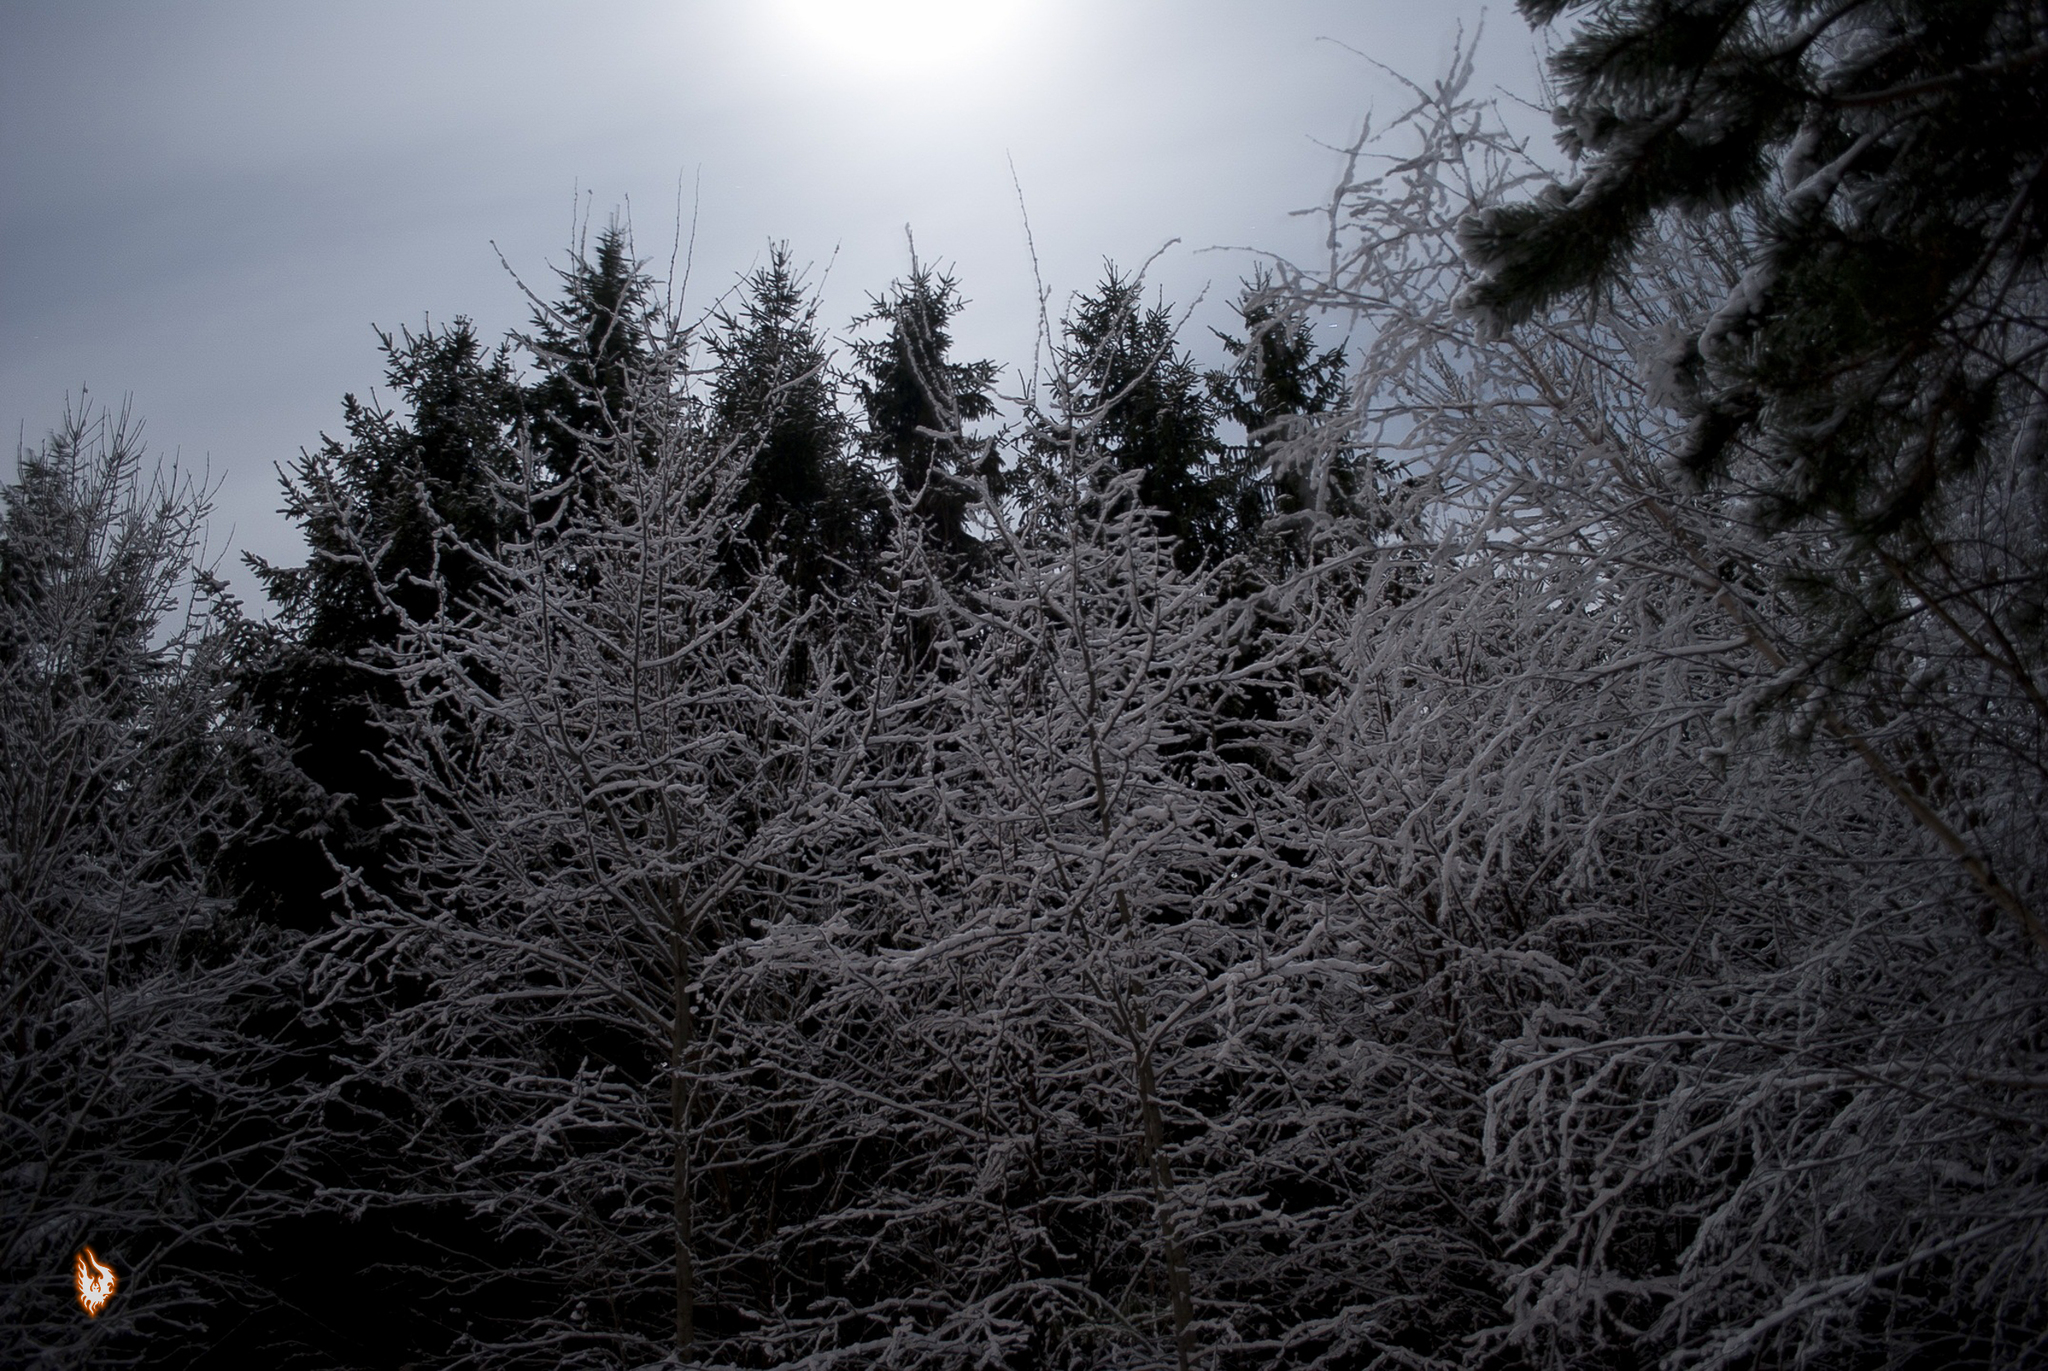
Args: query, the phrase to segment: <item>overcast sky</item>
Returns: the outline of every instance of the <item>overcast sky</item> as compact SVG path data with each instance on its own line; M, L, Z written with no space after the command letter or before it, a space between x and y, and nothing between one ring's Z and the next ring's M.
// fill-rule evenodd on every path
M492 337L526 317L493 246L544 295L581 213L629 212L639 252L664 274L679 216L697 219L689 299L702 306L784 237L823 285L824 319L840 328L906 264L905 224L925 259L952 264L971 303L957 330L964 355L1029 364L1035 296L1018 185L1054 304L1095 283L1105 256L1132 266L1177 237L1151 277L1180 304L1205 289L1220 312L1252 259L1223 245L1313 255L1319 226L1289 212L1323 202L1339 169L1334 152L1369 109L1394 110L1400 89L1360 54L1422 79L1438 73L1483 12L1476 0L697 0L650 3L412 0L320 4L239 1L0 0L0 418L34 444L81 386L114 405L131 396L153 448L219 479L214 548L296 561L300 544L279 515L275 466L338 427L342 392L369 393L382 379L373 330L469 315ZM1523 95L1536 85L1532 39L1510 7L1489 14L1480 80Z

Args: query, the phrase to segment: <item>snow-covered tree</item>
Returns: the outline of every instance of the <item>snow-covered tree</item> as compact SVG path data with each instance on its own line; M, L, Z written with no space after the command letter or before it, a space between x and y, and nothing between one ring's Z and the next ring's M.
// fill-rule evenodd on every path
M828 910L800 908L712 954L705 978L730 999L736 1038L721 1085L757 1119L776 1117L774 1254L761 1254L763 1320L751 1355L769 1365L1176 1366L1235 1359L1291 1365L1396 1345L1427 1281L1453 1264L1435 1244L1391 1275L1384 1257L1393 1215L1441 1204L1411 1172L1398 1199L1375 1186L1410 1122L1387 1104L1376 967L1360 959L1359 911L1286 782L1249 746L1233 759L1194 749L1225 686L1256 680L1293 700L1286 639L1248 658L1215 574L1183 570L1130 472L1097 442L1097 415L1065 404L1079 378L1056 378L1022 403L1050 473L1072 473L1020 508L984 492L980 515L997 535L985 579L955 596L932 571L918 524L901 525L893 567L933 589L882 606L935 619L933 669L875 679L862 749L833 791L867 836ZM1273 752L1307 738L1293 717L1258 739ZM1439 1295L1420 1319L1465 1305Z
M1299 283L1313 302L1356 312L1367 340L1353 420L1403 471L1418 541L1401 592L1352 602L1347 693L1309 779L1358 825L1345 843L1404 922L1391 945L1468 1087L1484 1095L1476 1151L1509 1317L1473 1342L1475 1354L1577 1366L1595 1357L1697 1364L1929 1357L2015 1365L2036 1354L2043 1282L2041 965L2025 912L2041 882L2038 718L2018 663L1956 648L1960 601L1894 602L1903 617L1845 673L1800 591L1841 552L1827 528L1784 529L1727 490L1698 491L1681 470L1687 419L1657 382L1683 321L1730 290L1738 224L1660 220L1627 278L1601 299L1558 306L1494 340L1460 314L1459 217L1544 176L1459 93L1462 75L1417 96L1384 172L1362 142L1335 211L1331 268ZM1978 487L1950 505L1956 558L2017 558L2024 541L2000 508L2026 487L2023 471L1988 460ZM1361 556L1368 578L1393 562L1385 545Z
M832 831L838 815L804 808L805 786L840 746L813 736L840 710L830 689L786 693L811 678L807 624L766 548L743 554L752 447L712 436L686 370L688 332L665 323L624 378L621 406L590 387L595 426L578 430L574 464L521 445L522 483L503 492L505 507L540 512L487 549L443 524L437 545L481 569L478 595L417 618L394 593L386 601L403 626L383 669L407 706L388 721L404 801L396 805L402 882L388 898L342 872L354 912L324 945L322 992L328 1002L389 995L365 1031L365 1083L399 1092L416 1122L419 1152L359 1199L459 1199L532 1255L526 1268L483 1275L533 1292L515 1316L473 1330L474 1355L508 1365L533 1356L564 1364L683 1355L733 1322L718 1293L753 1251L751 1196L709 1203L728 1121L697 1067L727 1028L701 1006L701 960L769 911L801 907L808 895L785 854ZM734 578L733 566L764 559L760 574Z
M217 587L200 564L207 500L187 474L145 468L138 424L80 405L41 447L20 453L15 481L0 490L0 1005L0 1362L50 1368L175 1361L253 1292L224 1288L223 1263L238 1234L281 1210L294 1140L273 1122L290 1105L263 1029L279 1000L284 949L275 933L233 913L214 864L252 820L234 774L268 755L260 737L227 702ZM115 1271L119 1287L95 1319L73 1304L73 1255L86 1244Z

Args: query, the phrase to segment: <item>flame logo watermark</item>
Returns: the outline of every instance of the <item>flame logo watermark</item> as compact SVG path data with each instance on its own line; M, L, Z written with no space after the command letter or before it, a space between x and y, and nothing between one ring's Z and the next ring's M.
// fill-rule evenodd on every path
M81 1249L75 1259L74 1273L79 1306L91 1317L96 1317L114 1293L118 1282L114 1269L102 1263L88 1245Z

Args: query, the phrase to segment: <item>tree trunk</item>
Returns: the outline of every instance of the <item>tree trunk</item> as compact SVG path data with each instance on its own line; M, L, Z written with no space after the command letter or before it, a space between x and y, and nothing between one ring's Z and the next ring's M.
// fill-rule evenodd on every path
M1178 1367L1178 1371L1190 1371L1193 1352L1191 1281L1170 1204L1173 1180L1164 1145L1163 1116L1158 1104L1156 1082L1149 1046L1144 1040L1147 1024L1142 1000L1134 1001L1131 1021L1142 1126L1144 1158L1155 1193L1155 1212L1166 1266Z
M690 994L686 929L679 918L672 934L674 993L671 1072L671 1124L675 1150L672 1177L676 1290L675 1339L678 1358L687 1361L694 1341L694 1272L691 1254L692 1222L687 1124L689 1111L686 1071L695 1029Z

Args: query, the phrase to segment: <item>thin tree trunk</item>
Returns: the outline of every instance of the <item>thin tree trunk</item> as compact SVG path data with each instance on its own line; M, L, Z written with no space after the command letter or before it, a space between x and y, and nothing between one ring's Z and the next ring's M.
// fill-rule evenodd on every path
M1134 975L1128 988L1113 997L1133 1051L1141 1118L1141 1157L1154 1189L1155 1215L1167 1271L1178 1371L1190 1371L1193 1352L1191 1280L1170 1207L1173 1185L1170 1163L1165 1153L1163 1117L1159 1108L1142 979ZM1096 810L1105 863L1113 840L1109 791L1096 722L1104 699L1087 636L1078 619L1059 614L1048 598L1041 597L1041 605L1072 627L1088 680L1087 734ZM1119 889L1115 897L1126 941L1135 940L1137 924L1126 893Z
M1187 1264L1170 1207L1173 1179L1164 1144L1163 1116L1158 1104L1156 1080L1149 1047L1144 1040L1148 1027L1141 998L1131 1009L1145 1159L1155 1193L1155 1209L1168 1276L1170 1301L1179 1371L1190 1371L1193 1350L1191 1285Z
M672 957L674 988L671 1073L671 1123L674 1146L672 1189L674 1224L676 1303L675 1339L678 1358L687 1361L694 1341L694 1272L692 1258L692 1218L689 1163L690 1149L687 1131L689 1103L685 1072L694 1034L693 1010L690 998L686 931L679 917L672 934Z

